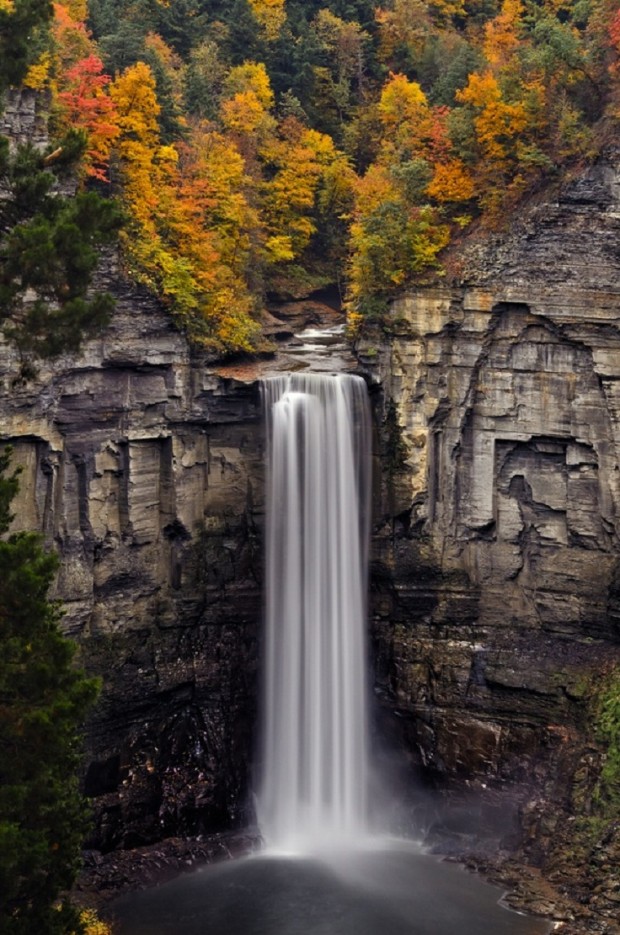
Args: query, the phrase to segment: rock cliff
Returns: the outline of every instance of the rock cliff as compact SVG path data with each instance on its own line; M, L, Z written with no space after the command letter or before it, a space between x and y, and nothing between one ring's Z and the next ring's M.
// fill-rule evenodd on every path
M262 509L262 436L256 422L260 404L258 387L218 376L199 355L195 357L156 301L126 284L114 266L108 265L102 285L116 293L117 307L112 325L78 356L40 364L37 376L27 383L19 380L19 360L8 345L0 347L0 367L4 390L0 430L23 469L13 529L40 529L63 560L56 590L65 607L64 629L79 641L83 663L104 678L103 695L89 726L86 791L95 796L99 823L93 842L105 848L153 841L168 833L224 827L241 820L246 795L254 700L256 623L260 616L260 554L256 544L256 518Z
M526 834L521 843L533 860L548 861L563 818L586 815L601 757L589 701L596 685L620 663L619 577L620 489L620 178L617 158L606 158L557 192L556 201L530 206L507 232L464 243L456 257L448 257L451 281L411 293L396 302L383 329L365 335L357 349L377 390L383 466L373 565L373 612L377 681L386 704L402 717L408 742L419 754L425 774L440 784L471 790L470 801L497 808L496 792L503 789L500 810L506 816L508 788ZM601 901L617 899L618 880L614 877Z

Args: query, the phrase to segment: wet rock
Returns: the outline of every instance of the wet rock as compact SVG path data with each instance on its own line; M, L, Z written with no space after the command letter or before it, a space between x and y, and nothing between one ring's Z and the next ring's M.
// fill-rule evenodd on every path
M191 871L204 864L233 859L249 854L258 846L259 840L255 830L228 832L203 837L169 838L158 844L103 855L96 851L86 850L83 855L83 865L72 894L78 904L105 910L107 904L125 893L147 888L167 881L184 872Z

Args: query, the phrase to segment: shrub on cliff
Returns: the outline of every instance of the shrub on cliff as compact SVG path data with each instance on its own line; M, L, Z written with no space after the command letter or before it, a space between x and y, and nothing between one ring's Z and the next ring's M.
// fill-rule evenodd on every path
M77 772L80 754L80 724L97 691L97 683L73 666L74 644L63 637L57 625L61 614L58 605L46 597L57 565L56 557L43 550L39 535L19 532L0 541L0 931L6 935L49 935L82 930L79 917L64 895L74 880L85 827L85 804L78 790ZM6 476L11 452L0 454L0 532L6 533L11 519L10 502L17 489L17 473Z
M597 714L597 735L605 747L605 753L598 796L598 801L603 810L617 815L620 811L620 671L616 670L610 674L602 684L602 688L596 702Z

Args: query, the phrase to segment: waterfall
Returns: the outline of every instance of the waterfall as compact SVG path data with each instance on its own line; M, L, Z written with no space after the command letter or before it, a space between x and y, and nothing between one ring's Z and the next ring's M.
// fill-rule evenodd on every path
M366 386L361 378L348 375L288 374L263 381L268 434L266 617L262 770L257 797L258 820L267 847L283 851L304 852L346 846L363 836L366 828L368 766L366 645L365 641L370 459L369 411Z

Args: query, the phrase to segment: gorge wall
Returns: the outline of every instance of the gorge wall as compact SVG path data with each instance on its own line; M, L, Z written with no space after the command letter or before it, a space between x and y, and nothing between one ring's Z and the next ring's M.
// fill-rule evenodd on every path
M220 378L201 356L193 356L156 301L123 284L119 271L109 266L101 285L116 293L117 307L113 322L100 339L88 343L79 357L38 363L38 376L27 382L19 381L19 360L10 346L1 345L0 364L3 393L0 433L14 448L14 460L24 466L12 529L40 529L62 559L56 592L65 605L64 630L79 641L81 661L104 679L103 694L89 725L86 791L96 797L98 825L93 842L105 848L145 843L173 833L219 828L243 821L254 702L256 623L260 615L260 555L255 522L262 509L262 436L256 422L260 404L257 386Z
M467 243L447 263L451 282L403 296L393 307L382 334L366 334L357 350L378 392L383 464L377 535L374 540L373 607L377 683L386 704L400 716L409 747L418 751L426 775L442 786L471 791L470 802L484 803L506 819L511 795L521 824L521 843L532 859L549 862L565 821L588 815L601 756L591 709L592 695L620 661L620 571L618 547L620 521L620 195L617 154L612 154L556 192L556 201L530 206L507 232ZM619 853L617 822L608 843L617 861ZM614 877L601 900L619 899ZM479 823L481 812L474 807L470 816Z

